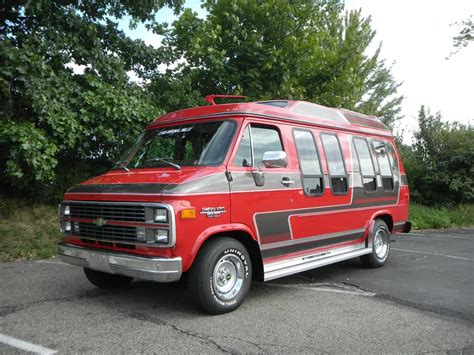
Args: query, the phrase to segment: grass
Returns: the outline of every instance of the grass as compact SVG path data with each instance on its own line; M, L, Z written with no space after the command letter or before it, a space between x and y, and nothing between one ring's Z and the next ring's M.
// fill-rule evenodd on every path
M412 221L414 229L438 229L445 228L468 227L474 226L474 204L462 204L452 208L442 207L437 208L416 204L411 204L409 214L409 219Z
M49 258L57 254L58 250L57 244L62 239L59 231L56 206L29 203L23 200L0 199L0 262L6 261ZM412 204L410 208L410 216L414 229L432 229L474 226L474 204L466 204L451 208L434 208L416 204Z
M0 198L0 261L5 261L50 258L58 253L58 247L57 245L61 238L59 230L57 214L57 207L48 205L34 204L19 200L5 200Z

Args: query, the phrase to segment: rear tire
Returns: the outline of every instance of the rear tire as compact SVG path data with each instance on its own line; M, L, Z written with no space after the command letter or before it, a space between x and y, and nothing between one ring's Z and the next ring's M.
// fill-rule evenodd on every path
M189 273L189 285L195 301L210 314L221 314L233 311L241 305L250 288L252 277L252 266L249 254L245 247L238 241L234 239L226 237L220 237L206 242L200 251Z
M108 289L121 288L126 286L132 282L133 278L131 277L107 273L86 268L84 268L84 272L88 280L94 285L99 288L104 289Z
M382 267L385 263L388 258L390 250L390 232L386 224L383 220L377 219L374 224L373 233L369 236L372 247L372 253L361 256L360 259L363 265L367 267L374 268Z

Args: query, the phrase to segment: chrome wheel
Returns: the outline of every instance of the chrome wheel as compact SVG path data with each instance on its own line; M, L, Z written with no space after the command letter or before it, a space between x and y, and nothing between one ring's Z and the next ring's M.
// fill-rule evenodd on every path
M237 255L228 254L221 257L214 267L213 276L213 287L217 297L224 301L230 300L238 294L242 287L245 274L244 265L242 261Z
M384 259L386 256L388 251L388 247L389 239L387 232L384 228L379 228L376 233L374 237L373 244L374 242L374 249L376 256L380 259Z

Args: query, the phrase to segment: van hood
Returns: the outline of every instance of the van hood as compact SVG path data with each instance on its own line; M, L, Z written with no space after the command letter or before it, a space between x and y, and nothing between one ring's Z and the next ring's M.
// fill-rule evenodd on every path
M210 193L220 193L229 192L229 185L225 175L225 169L194 167L180 170L156 169L139 169L128 172L124 171L114 170L93 178L73 187L67 191L66 195L71 194L104 194L154 195L171 194L169 195L182 194Z

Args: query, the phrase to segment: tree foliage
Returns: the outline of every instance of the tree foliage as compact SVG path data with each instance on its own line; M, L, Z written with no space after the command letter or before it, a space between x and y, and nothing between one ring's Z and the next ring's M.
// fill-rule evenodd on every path
M30 1L2 1L0 16L0 156L1 182L20 188L27 187L34 190L57 189L57 182L72 179L82 161L91 161L90 167L106 166L119 152L123 143L127 143L148 120L160 112L143 88L129 81L127 72L132 71L138 76L145 76L165 60L166 52L146 45L143 41L129 39L118 27L117 19L129 16L133 24L140 21L159 30L154 21L155 12L165 5L180 9L182 0L131 1L125 0L78 1L72 0L46 0ZM84 69L84 73L75 73L73 69L79 67Z
M415 144L411 147L402 147L403 159L413 198L418 202L431 205L449 204L474 201L474 162L474 131L472 127L455 123L451 124L443 122L440 114L431 114L429 110L422 106L419 112L418 121L418 128L415 134Z
M468 46L474 39L474 23L473 16L470 16L469 18L459 23L456 23L460 29L458 34L454 38L454 46L456 50L453 54L463 48Z
M291 2L276 0L262 1L210 0L203 3L209 15L203 20L189 9L185 10L167 34L165 43L170 53L174 55L175 68L163 74L155 76L151 88L158 102L170 111L184 106L187 100L213 93L234 93L246 95L251 99L270 99L285 98L306 100L334 107L341 107L381 116L389 124L398 118L402 97L397 94L398 83L394 79L389 68L380 57L380 47L371 55L366 54L376 32L370 27L370 18L362 18L360 11L344 12L343 2L334 1L311 1ZM168 90L161 90L163 81L169 84L172 92L178 86L183 94L184 102L178 99L169 101Z

